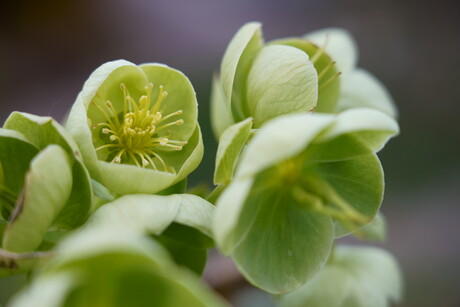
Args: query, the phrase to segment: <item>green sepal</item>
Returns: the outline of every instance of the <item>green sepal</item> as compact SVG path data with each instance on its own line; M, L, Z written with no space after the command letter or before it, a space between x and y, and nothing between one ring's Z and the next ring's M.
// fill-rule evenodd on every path
M384 250L373 247L363 247L337 246L333 258L311 281L292 293L279 297L279 306L286 307L299 307L303 306L320 307L324 306L333 307L365 307L369 306L386 307L392 302L398 302L402 295L402 279L400 270L394 257Z
M315 111L322 113L334 113L336 108L340 92L340 83L339 71L333 59L317 45L305 39L297 38L288 38L273 41L269 44L277 44L291 46L299 49L305 52L311 59L318 74L318 101L316 105Z
M218 140L223 132L230 126L234 123L230 107L230 105L227 100L223 91L222 85L218 76L214 75L212 82L211 97L210 106L211 120L211 124L214 135L217 140Z
M202 273L207 255L207 249L213 247L214 243L212 238L211 227L214 206L203 199L194 195L186 194L177 194L168 196L150 195L129 195L121 197L110 203L106 204L96 211L88 222L90 228L100 227L109 228L121 228L126 232L130 232L153 235L168 249L178 264L187 266L198 273ZM191 257L185 257L190 253Z
M72 174L71 161L67 153L60 147L56 145L49 145L36 156L32 161L26 176L24 185L3 237L3 248L13 252L29 252L35 250L41 243L45 234L52 225L64 207L71 193L72 185Z
M252 118L249 118L241 122L231 126L224 131L220 138L216 156L214 178L214 184L216 185L220 184L225 185L231 181L233 177L235 167L241 152L247 141L250 135L253 122Z
M221 74L221 81L224 94L230 104L230 108L235 122L243 120L249 116L248 110L245 103L246 81L250 67L255 55L263 47L263 41L260 23L252 22L242 26L232 39L227 48L223 57L220 70Z
M318 95L318 75L314 67L307 54L293 47L280 45L269 45L264 47L259 51L252 64L247 79L246 103L249 113L254 119L254 127L259 128L267 121L280 115L297 112L303 112L312 111L316 106Z
M67 230L72 229L79 226L84 223L93 209L92 204L92 188L88 171L83 164L80 151L68 132L58 123L50 117L43 117L21 112L13 112L8 118L5 123L6 128L17 131L23 134L25 138L41 150L51 144L56 144L66 151L72 162L72 173L73 181L72 192L67 202L53 224L54 229Z

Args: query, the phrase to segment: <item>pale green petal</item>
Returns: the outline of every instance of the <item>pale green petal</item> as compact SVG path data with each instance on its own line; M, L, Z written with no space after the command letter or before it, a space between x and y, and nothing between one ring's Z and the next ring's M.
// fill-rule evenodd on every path
M54 227L58 229L71 229L81 225L85 221L92 209L92 192L89 174L83 164L81 154L77 146L72 138L66 130L58 123L50 117L43 117L21 112L13 112L8 118L5 123L5 127L22 133L31 142L40 149L43 149L50 144L54 144L58 145L64 149L74 161L72 166L73 180L73 186L71 195L66 205L55 221Z
M222 85L218 77L215 75L212 82L210 109L211 117L211 124L214 135L216 139L219 139L221 135L227 127L231 126L234 122L231 113L230 104L227 100L223 91Z
M179 210L180 204L176 197L168 196L161 196L136 194L138 195L126 195L102 206L95 212L88 222L89 227L120 228L127 232L132 231L136 233L146 233L159 234L165 230L175 218Z
M214 218L214 222L213 226L215 239L219 248L224 254L228 255L234 250L235 246L241 239L241 235L235 232L236 227L241 217L241 213L243 210L246 199L253 184L253 179L245 179L243 180L235 180L221 195L218 200ZM253 218L247 216L244 218Z
M179 210L174 220L177 223L191 227L199 230L203 233L212 238L212 220L214 213L215 207L207 201L200 197L194 195L188 194L178 194L176 195L171 195L171 197L175 197L180 202Z
M69 158L65 151L60 147L56 145L50 145L38 154L31 162L30 170L27 174L24 186L12 216L10 222L5 231L3 241L3 248L16 252L25 252L35 250L41 243L45 234L66 203L70 195L72 184L72 172Z
M401 299L402 287L402 277L396 261L392 255L381 249L373 247L363 247L337 246L333 258L313 280L297 290L280 298L280 306L287 307L298 307L302 306L321 307L325 306L336 307L363 307L374 306L383 307L390 306L390 302L396 302Z
M338 115L336 123L324 134L318 139L318 142L328 141L341 135L348 134L352 135L364 145L373 151L376 152L382 149L382 148L389 139L399 133L399 128L398 124L394 119L379 111L364 108L362 109L355 109L344 111Z
M132 63L124 60L116 60L102 65L93 72L85 83L70 111L66 124L66 128L77 144L82 154L86 166L94 179L101 182L101 171L98 166L98 160L93 142L90 126L96 118L102 120L105 118L99 112L95 111L90 112L90 117L95 117L91 120L88 119L88 107L98 93L98 99L107 99L112 96L111 101L117 109L122 108L123 94L120 88L120 84L124 81L132 93L144 94L144 87L148 83L145 75L141 69Z
M287 190L271 186L265 182L274 179L267 173L268 178L262 178L265 176L260 174L249 195L244 201L244 206L234 231L241 238L231 255L237 266L248 281L267 292L274 293L285 293L294 290L302 285L321 269L328 257L333 239L333 225L330 217L310 211L302 204L296 201ZM240 235L246 232L242 239ZM233 206L239 206L235 202Z
M264 47L257 55L250 69L247 82L247 95L246 103L249 109L250 114L254 117L254 127L259 127L268 120L284 114L313 110L316 105L318 97L318 76L314 67L306 53L294 47L278 45L270 45Z
M292 114L275 119L267 124L259 131L248 145L247 149L243 155L239 166L237 170L236 177L244 177L253 175L269 167L296 155L303 151L316 136L334 122L334 116L322 114Z
M351 34L346 30L339 28L327 28L308 33L304 38L311 41L321 47L326 45L326 52L336 61L340 71L345 75L352 71L356 66L358 58L358 52L356 43Z
M99 167L102 174L103 174L101 182L104 185L110 190L121 195L125 194L146 193L154 193L162 190L172 185L176 178L175 174L138 167L131 165L112 163L102 161L98 161Z
M2 180L1 184L15 195L19 195L21 189L24 183L25 174L29 167L30 162L39 151L35 146L28 141L26 139L22 134L16 131L0 128L0 156L2 175L0 176ZM0 205L3 203L0 197Z
M318 74L318 101L316 105L315 112L326 113L331 113L335 112L340 92L340 86L341 80L337 66L331 57L318 46L311 42L305 39L295 38L289 38L272 41L270 44L278 44L290 46L297 48L308 54Z
M370 222L376 215L382 202L384 190L384 183L383 170L379 160L376 155L372 153L352 159L327 163L320 163L314 164L309 168L308 172L319 175L333 189L328 193L331 197L333 193L344 200L362 215ZM355 225L344 226L341 222L336 222L335 227L336 237L342 236L350 232L363 225L362 222Z
M233 125L224 131L220 138L216 156L214 178L214 184L221 184L226 185L232 180L236 164L239 158L240 154L250 135L253 121L251 117L241 122Z
M241 121L248 116L245 104L244 90L248 71L251 63L256 52L262 48L263 42L261 28L261 24L256 22L248 23L241 27L232 39L226 50L221 63L221 81L224 94L230 106L235 122Z
M183 111L182 115L175 116L163 123L165 124L181 119L185 120L183 124L174 126L174 133L170 138L181 141L187 141L194 132L194 129L197 124L197 119L198 113L196 96L195 91L189 79L181 72L162 64L152 64L144 64L139 66L145 73L149 81L153 83L152 99L152 106L159 94L159 86L162 85L168 94L163 103L160 109L163 116L170 114L179 110ZM158 133L162 136L163 130ZM168 133L168 130L164 130L164 133Z
M344 110L363 107L373 108L383 112L390 116L395 118L398 116L398 112L394 102L390 94L383 84L374 76L365 70L363 69L357 69L346 76L343 77L341 93L337 109L339 112Z
M169 162L177 165L181 165L181 167L177 174L176 178L173 183L178 183L184 179L193 171L198 167L202 160L204 152L204 146L200 127L197 123L193 134L189 140L187 145L183 147L181 152L172 153L167 157ZM174 157L174 153L178 157L176 158Z

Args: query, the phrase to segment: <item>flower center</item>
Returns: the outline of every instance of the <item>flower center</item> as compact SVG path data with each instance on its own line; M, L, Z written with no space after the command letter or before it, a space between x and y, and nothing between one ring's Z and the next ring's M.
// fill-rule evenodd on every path
M160 155L160 151L180 151L187 142L183 141L174 140L170 138L170 132L163 130L169 127L184 124L183 118L171 121L172 118L182 114L183 110L178 110L165 116L160 109L164 101L168 94L164 89L162 85L159 86L159 93L156 102L151 106L153 84L151 82L145 87L146 95L142 95L137 102L133 99L124 83L120 83L120 87L123 92L124 100L124 109L122 114L118 114L113 105L110 101L100 104L92 102L102 113L105 117L106 121L93 126L94 129L100 127L102 133L108 136L110 143L98 147L95 151L105 150L109 151L108 161L115 163L124 163L133 164L143 168L150 167L156 170L161 166L164 171L169 172L164 160Z

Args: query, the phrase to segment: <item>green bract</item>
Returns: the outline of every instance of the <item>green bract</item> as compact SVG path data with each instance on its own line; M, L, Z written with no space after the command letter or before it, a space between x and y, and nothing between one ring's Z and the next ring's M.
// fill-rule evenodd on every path
M203 154L203 147L201 133L197 120L197 103L194 89L186 76L176 70L161 64L145 64L138 66L123 60L106 63L94 71L85 84L70 112L66 127L74 138L81 151L86 165L93 178L117 194L146 193L156 193L182 180L198 166Z
M214 228L216 242L224 254L231 255L244 276L255 285L269 292L282 293L294 290L303 284L322 267L328 256L333 239L344 235L370 222L376 214L382 201L384 187L382 167L375 153L381 149L388 139L398 133L399 129L395 120L381 112L369 109L353 109L337 115L319 114L294 114L283 116L268 123L258 131L242 155L235 177L218 200Z
M221 63L220 78L216 77L213 84L212 105L212 121L215 135L219 137L227 127L249 117L254 117L254 128L258 128L265 122L280 115L297 112L306 112L315 110L319 112L332 112L336 104L340 87L339 74L332 60L322 47L300 38L279 40L265 44L262 37L261 24L257 23L248 23L237 32L228 46Z
M41 306L45 307L70 306L205 306L226 306L223 302L198 280L197 276L185 269L180 268L170 261L166 252L159 244L130 232L125 232L121 230L101 228L90 231L84 229L69 237L58 247L59 256L50 261L29 287L11 302L11 306Z
M378 248L368 247L339 246L335 249L333 257L322 270L308 283L297 290L281 297L278 304L283 307L301 307L305 306L318 307L326 306L331 307L383 307L390 306L392 302L396 302L401 299L402 285L402 277L396 261L389 253Z
M55 121L48 117L42 117L16 112L11 114L0 131L0 200L1 218L7 224L0 231L2 236L1 245L4 250L0 252L0 275L19 272L30 269L33 265L35 258L39 258L43 255L35 250L48 250L53 244L53 237L62 232L80 226L87 218L92 209L92 194L89 176L81 161L79 150L63 128Z

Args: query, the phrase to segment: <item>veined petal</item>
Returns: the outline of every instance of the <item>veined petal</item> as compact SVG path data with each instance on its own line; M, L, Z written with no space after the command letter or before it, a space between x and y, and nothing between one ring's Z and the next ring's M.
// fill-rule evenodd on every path
M341 72L346 75L356 67L358 57L358 53L356 43L351 34L346 30L339 28L327 28L311 32L305 35L304 38L313 42L319 46L324 46L326 43L326 51L336 62Z

